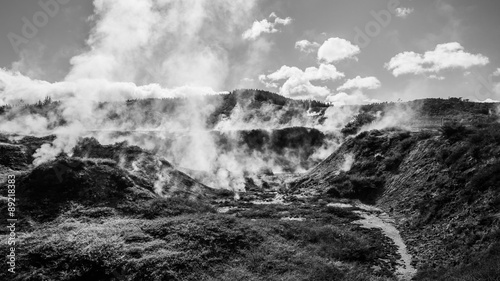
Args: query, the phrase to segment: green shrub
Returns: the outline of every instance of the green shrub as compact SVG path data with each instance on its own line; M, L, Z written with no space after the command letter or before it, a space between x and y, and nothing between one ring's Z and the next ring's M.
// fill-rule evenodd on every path
M466 136L468 132L466 127L463 125L459 123L455 122L448 122L443 125L439 130L445 139L449 140L454 142L462 139Z
M374 245L364 237L360 237L359 234L349 231L326 225L320 225L316 223L305 222L301 223L288 222L281 225L285 227L281 231L280 235L288 240L295 240L307 244L311 244L312 249L321 257L337 259L343 261L349 261L366 262L375 260L380 255L381 245Z
M423 140L431 138L435 135L434 134L432 131L421 131L417 136L419 140Z
M400 142L399 147L401 152L404 152L408 150L415 144L417 140L414 138L409 137L407 138L406 138Z
M471 144L476 145L500 144L500 124L496 123L489 124L481 124L481 126L476 126L472 131L468 139Z
M372 115L368 113L361 113L356 116L354 120L348 123L341 131L341 133L345 135L345 136L357 134L361 128L365 125L372 123L376 118Z
M414 280L419 281L445 281L449 280L466 281L498 281L500 274L500 267L498 266L500 263L500 244L497 242L490 247L487 251L476 256L472 257L472 262L459 265L454 267L446 268L431 268L420 270L415 277Z

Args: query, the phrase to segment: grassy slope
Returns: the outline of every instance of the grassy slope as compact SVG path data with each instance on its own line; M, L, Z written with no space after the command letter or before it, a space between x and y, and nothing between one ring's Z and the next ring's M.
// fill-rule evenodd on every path
M306 222L284 221L261 218L257 220L229 215L202 213L157 218L149 220L120 217L71 216L65 215L52 222L43 225L19 239L17 276L13 280L120 280L117 276L124 276L125 280L317 280L390 280L390 277L381 277L389 272L380 272L377 278L369 266L380 257L385 257L383 247L376 243L382 236L350 227L340 227L334 224L345 220L336 217L325 210L324 214L331 222ZM7 278L6 273L2 271L0 278ZM2 251L6 250L3 242Z
M239 280L392 280L391 268L394 264L394 249L386 244L386 238L378 231L367 230L350 224L357 217L347 211L326 206L326 202L285 205L252 205L242 202L240 211L234 210L227 214L214 214L214 209L203 203L172 198L155 200L158 212L150 211L147 204L135 212L125 212L97 201L95 207L85 202L74 202L65 208L58 217L49 221L35 222L30 230L19 234L17 254L17 273L13 279L7 272L0 272L0 279L22 280ZM288 221L279 219L287 216L297 216L309 218L305 221ZM7 243L1 243L0 248L2 252L7 252ZM375 264L381 267L376 274L372 268Z
M218 214L210 203L224 205L227 200L222 194L214 194L210 197L199 196L193 197L175 193L171 198L161 198L153 192L153 176L148 173L148 166L155 161L136 148L119 145L101 147L88 138L79 148L79 155L103 152L104 159L89 159L61 157L54 161L19 172L17 193L19 222L17 246L17 274L13 276L6 271L0 272L0 280L239 280L392 280L391 270L394 266L394 251L380 231L366 230L350 224L357 217L348 212L329 207L314 200L286 205L251 205L246 199L236 203L241 209L227 214ZM113 159L124 153L126 161L142 160L140 173L128 171L126 162L119 166ZM3 232L0 251L8 253L7 234ZM280 218L290 216L306 217L307 221L285 221ZM59 179L54 168L67 167ZM5 187L2 183L0 190L5 196ZM169 182L174 188L179 183ZM1 214L7 213L2 207Z
M377 202L399 220L399 225L420 270L416 280L497 280L498 272L498 243L500 236L500 127L497 123L483 126L467 128L455 125L446 127L441 135L425 132L413 134L401 131L380 132L376 131L363 133L348 141L335 153L295 184L297 190L316 189L327 196L357 198L372 203ZM351 169L347 172L334 173L345 162L345 153L352 153L355 160ZM484 262L480 262L484 256L489 256Z

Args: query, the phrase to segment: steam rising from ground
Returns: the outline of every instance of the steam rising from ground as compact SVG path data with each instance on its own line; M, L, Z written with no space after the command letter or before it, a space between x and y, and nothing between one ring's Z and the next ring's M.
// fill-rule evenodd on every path
M396 104L396 106L390 109L382 114L382 112L378 112L375 121L362 127L360 132L374 130L381 130L386 128L395 127L402 127L408 129L410 129L413 122L417 116L416 109L405 105L400 104Z
M38 163L54 158L59 152L68 150L85 131L101 128L125 129L128 124L116 124L107 120L107 110L98 107L100 102L123 102L129 99L160 98L213 94L222 86L233 66L228 62L228 49L242 40L240 34L250 20L255 1L237 0L146 0L142 1L126 0L95 0L94 28L87 41L89 50L71 59L72 68L64 81L56 83L36 80L4 69L0 69L0 105L26 103L34 103L47 97L62 101L60 116L27 115L1 121L0 130L14 133L36 135L51 133L59 136L52 146L45 146L36 153ZM188 112L193 135L202 131L202 116L193 116L203 105L193 104ZM239 63L252 63L259 48L251 48ZM191 138L200 142L191 144L199 150L205 150L202 135ZM63 120L65 125L51 128L51 124L60 123L58 118Z
M354 155L352 154L347 154L345 155L344 156L345 160L340 169L342 170L340 171L346 172L350 171L355 160Z
M219 104L198 96L216 94L235 77L245 77L247 73L260 73L260 60L271 44L262 38L248 43L248 50L237 59L230 58L228 50L243 42L242 33L253 20L252 15L255 1L249 0L95 0L94 28L87 41L89 49L71 60L72 68L64 81L53 83L33 79L10 70L0 69L0 105L14 105L8 113L0 116L0 131L15 134L40 136L53 134L57 137L52 144L44 145L34 153L35 166L53 159L62 152L69 154L82 136L94 135L103 145L123 141L149 149L154 149L180 166L189 170L215 174L206 182L216 187L241 189L244 184L243 178L250 173L259 173L265 167L281 173L284 167L277 159L288 158L290 162L296 162L294 172L305 171L295 150L285 150L279 153L268 150L248 152L245 147L222 151L215 142L212 128L207 128L207 121ZM316 128L324 132L337 132L347 124L357 112L357 107L329 108L323 113L302 111L286 107L279 110L268 103L253 109L242 102L216 124L214 130L230 135L230 131L260 129L269 130L297 126ZM163 103L151 105L150 111L130 110L125 101L132 99L167 99L175 97L186 97L171 115L162 115L167 106ZM48 97L61 102L54 110L47 113L27 112L23 105L37 102ZM310 156L313 162L327 157L339 144L337 139L330 138ZM116 134L121 131L154 131L154 138L133 134ZM392 119L383 117L376 128L390 125ZM285 122L287 112L294 111L290 119ZM237 137L228 139L236 146ZM318 122L318 117L324 117L323 122ZM252 118L248 116L258 116L266 118ZM394 118L403 118L395 113Z

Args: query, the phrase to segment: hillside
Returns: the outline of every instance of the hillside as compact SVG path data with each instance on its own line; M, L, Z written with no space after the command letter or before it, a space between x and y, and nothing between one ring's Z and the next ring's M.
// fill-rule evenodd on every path
M379 206L390 215L395 218L410 251L414 257L413 263L420 270L415 280L447 280L460 277L456 280L498 280L493 276L498 276L500 219L500 137L498 124L467 128L463 126L445 125L439 133L420 132L416 133L394 130L364 132L348 140L333 154L303 177L291 184L294 193L313 192L329 197L356 199ZM471 279L464 279L463 274Z
M202 185L175 169L167 162L142 149L122 143L101 146L95 139L81 139L71 157L64 155L35 167L31 163L17 171L15 165L6 166L16 177L17 254L16 275L13 279L6 271L0 273L0 279L20 280L251 280L392 280L396 254L381 232L368 230L351 223L359 219L357 215L330 207L326 202L313 198L291 201L285 204L259 204L259 200L265 201L275 195L282 186L272 184L265 187L254 187L254 192L241 194L241 200L235 201L232 192L216 191ZM26 149L22 142L6 139L21 151ZM0 234L3 242L10 235L4 229ZM6 184L2 181L0 189L2 195L6 194ZM8 252L7 242L1 244L0 250ZM2 214L7 213L7 203L0 210ZM8 152L0 158L13 159ZM42 143L40 139L32 138L32 142ZM16 150L12 150L12 155L17 155ZM269 175L268 182L274 181Z
M405 103L388 103L338 108L310 101L296 101L263 91L242 90L200 99L132 100L125 104L103 103L97 106L98 117L111 122L76 135L76 145L39 164L39 150L48 151L67 140L71 130L48 137L0 135L0 201L7 203L6 175L16 175L17 217L19 274L14 280L322 280L497 280L500 248L500 138L496 104L478 104L458 99L430 99ZM38 104L8 108L4 113L9 119L20 113L55 117L60 111L61 103L47 100ZM53 118L50 127L64 124L66 120ZM5 229L0 232L2 241L9 238ZM0 250L8 251L8 243L1 243ZM8 205L3 203L0 213L6 214ZM0 279L10 279L4 271Z
M177 170L168 162L138 147L128 146L124 143L105 146L100 145L95 139L82 139L74 150L72 157L62 154L52 161L36 166L32 165L25 152L36 148L36 144L41 145L51 138L32 138L28 139L24 138L19 141L2 144L3 154L1 158L2 175L13 174L17 176L17 183L18 215L22 222L23 227L33 226L33 223L50 221L77 205L83 208L115 210L111 213L149 213L154 211L145 206L152 207L164 198L174 198L183 200L200 202L212 197L223 198L229 194L206 187L185 174ZM6 185L2 182L2 194L6 194ZM1 211L7 213L5 204ZM34 146L30 148L27 144Z
M391 127L401 127L411 131L430 130L437 130L446 123L454 122L469 126L496 123L500 112L500 103L481 103L473 102L459 98L439 99L424 99L397 103L391 102L377 103L359 106L355 108L356 113L348 124L342 130L343 135L355 135L361 131Z

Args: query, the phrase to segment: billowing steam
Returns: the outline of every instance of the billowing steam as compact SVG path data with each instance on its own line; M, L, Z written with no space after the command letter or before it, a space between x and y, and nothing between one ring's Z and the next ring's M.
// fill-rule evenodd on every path
M418 125L413 123L417 116L416 109L411 107L404 104L395 104L395 106L390 108L384 112L377 112L376 119L371 123L366 125L361 128L360 132L372 130L379 130L392 127L399 127L409 129L414 125Z
M72 68L64 81L53 83L31 79L27 76L4 69L0 70L1 92L0 105L13 105L9 113L1 117L0 131L23 135L57 135L53 144L45 144L34 153L35 165L52 160L62 152L71 154L73 148L81 137L92 135L105 144L124 141L157 151L182 168L217 175L211 182L214 186L229 187L241 187L241 182L235 184L235 179L241 180L246 173L259 170L270 163L269 158L264 159L265 152L249 152L236 149L228 153L222 153L215 143L212 128L207 128L207 120L219 102L207 103L201 95L215 95L225 85L239 86L231 79L261 72L260 59L269 49L269 43L263 38L250 42L244 42L241 35L251 22L255 0L147 0L143 1L123 0L95 0L94 28L87 41L89 50L71 59ZM126 104L126 100L159 99L170 99L176 97L185 97L170 115L154 116L155 112L165 112L164 102L150 112L131 110ZM46 114L27 110L23 105L35 103L48 97L60 102L54 111ZM248 46L247 51L236 58L230 58L229 51L239 43ZM241 123L234 115L234 121L219 125L223 131L236 130ZM154 132L154 139L136 132ZM130 132L130 134L120 134L116 132Z
M347 154L343 156L345 160L340 168L341 171L346 172L350 171L354 163L355 159L353 154Z
M43 134L52 133L58 136L57 140L51 147L45 146L36 153L37 163L53 158L59 151L68 151L76 139L86 131L104 127L118 129L127 124L115 124L106 120L107 111L98 107L100 102L123 102L129 99L164 98L205 94L215 94L227 79L232 67L228 62L228 50L239 41L241 32L251 20L250 17L255 1L231 0L206 1L192 0L147 0L143 1L123 0L95 0L94 28L87 41L89 50L71 59L72 68L64 81L56 83L33 80L21 74L2 69L0 71L1 90L0 105L27 103L34 103L47 97L61 101L61 115L57 117L52 116L30 115L2 120L0 130L20 134ZM203 131L202 118L190 114L201 111L202 104L192 104L189 118L193 131ZM251 49L240 63L244 63L255 56L255 49ZM66 125L54 129L51 124L63 123ZM204 150L198 143L192 143L199 150ZM203 140L202 136L193 136L193 140ZM61 122L53 118L61 118L65 122Z
M226 86L237 88L242 78L262 71L261 59L271 46L263 37L248 43L240 35L252 23L255 0L95 0L94 28L87 41L89 50L71 58L72 67L64 81L53 83L32 79L19 73L0 68L0 106L11 105L9 112L0 116L0 131L11 134L40 136L52 134L57 137L52 144L44 144L34 155L36 165L52 160L62 152L69 154L82 136L95 136L103 145L123 141L152 150L214 187L243 189L247 175L267 170L274 172L301 172L309 169L311 165L327 157L339 144L337 132L347 124L357 112L356 107L328 108L321 112L288 104L283 106L264 104L254 108L251 99L239 102L228 112L218 115L220 119L210 121L222 101L215 96ZM302 134L309 135L312 146L297 144L293 139L288 141L295 149L264 146L253 148L247 143L241 144L242 130L279 143L274 131L292 127L307 127L312 129ZM42 101L47 97L58 102L50 112L29 111L24 105ZM249 46L236 58L230 56L230 49L243 46ZM165 99L146 106L141 106L148 99ZM159 186L168 179L159 174ZM127 100L136 100L135 104L128 104ZM391 122L381 120L385 127Z

